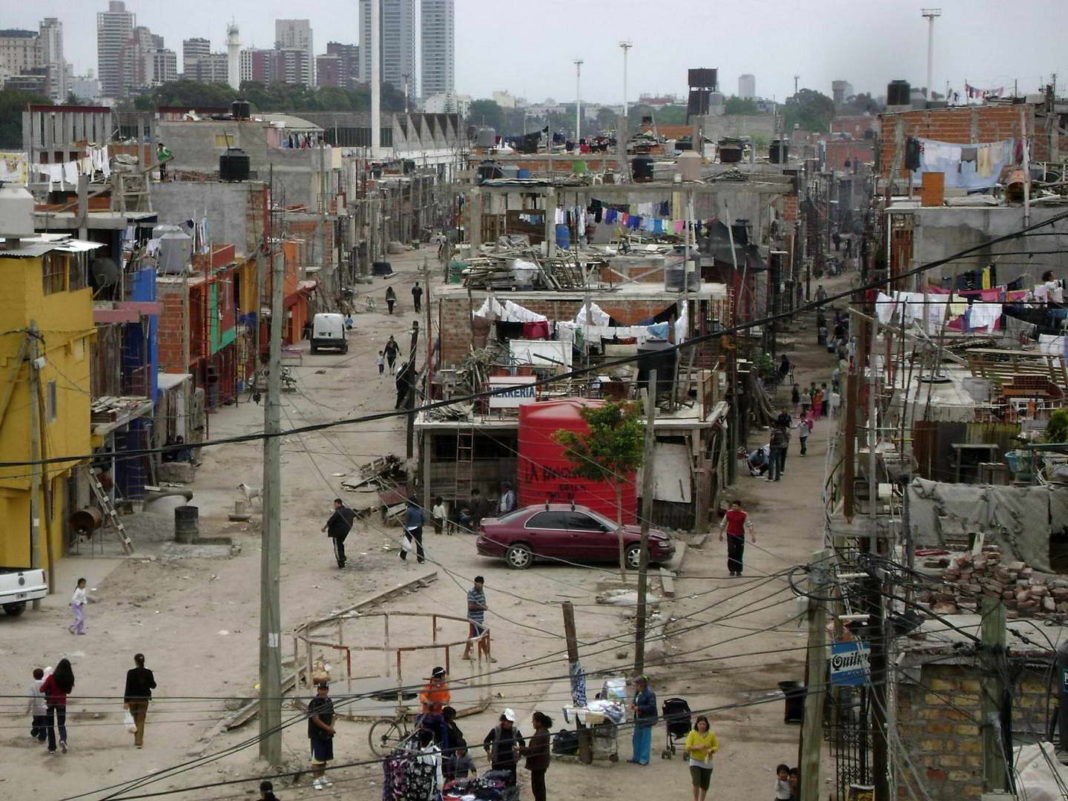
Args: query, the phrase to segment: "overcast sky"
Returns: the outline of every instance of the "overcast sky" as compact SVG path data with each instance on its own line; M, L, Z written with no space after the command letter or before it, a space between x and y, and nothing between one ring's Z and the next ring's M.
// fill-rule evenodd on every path
M685 0L661 3L637 0L456 0L456 91L479 98L503 88L532 101L575 98L575 58L582 58L582 97L594 102L619 103L623 96L621 40L631 40L628 97L633 100L643 93L684 93L687 67L718 67L723 92L736 94L738 74L754 73L758 95L781 100L792 92L796 73L800 84L829 94L832 79L848 79L856 90L884 94L887 81L903 77L917 87L925 83L927 31L920 4L899 0L739 0L733 3ZM1017 79L1021 91L1031 92L1057 72L1059 85L1068 85L1068 49L1063 44L1068 25L1068 0L941 0L942 15L935 23L934 87L941 92L949 81L960 91L965 81L980 88L1011 87ZM245 46L272 47L275 18L309 17L317 54L325 51L326 41L358 42L356 0L310 0L300 3L277 0L127 0L126 7L178 54L181 70L181 43L184 38L205 37L222 51L227 21L236 19ZM63 21L67 56L79 75L96 66L95 13L107 9L107 0L0 0L0 27L34 28L42 17L57 16Z

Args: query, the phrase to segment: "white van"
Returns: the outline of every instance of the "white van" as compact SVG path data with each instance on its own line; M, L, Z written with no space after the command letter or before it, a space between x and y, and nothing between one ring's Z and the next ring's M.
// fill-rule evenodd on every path
M312 329L310 349L311 353L317 353L320 349L327 348L339 349L342 353L347 353L345 318L342 314L334 313L319 313L314 315Z

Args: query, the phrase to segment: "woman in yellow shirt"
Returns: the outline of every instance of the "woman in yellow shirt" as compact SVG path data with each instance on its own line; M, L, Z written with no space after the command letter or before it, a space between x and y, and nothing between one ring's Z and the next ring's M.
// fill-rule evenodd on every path
M705 801L712 774L713 765L712 760L719 747L718 741L715 734L711 731L708 719L703 715L697 717L693 729L687 735L684 747L684 756L689 757L689 764L693 787L693 801Z

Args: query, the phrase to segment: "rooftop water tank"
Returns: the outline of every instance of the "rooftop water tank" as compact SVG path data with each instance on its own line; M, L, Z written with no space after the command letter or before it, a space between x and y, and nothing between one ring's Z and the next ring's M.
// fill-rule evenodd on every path
M770 163L779 164L787 163L789 152L789 145L788 141L779 139L774 139L771 143L769 151L769 159Z
M490 127L481 127L476 130L475 137L475 146L481 148L487 148L494 147L496 143L496 133L494 128Z
M911 105L911 88L909 82L904 80L893 80L888 84L887 91L887 106L907 106Z
M688 150L681 153L677 160L676 167L677 172L680 176L682 181L687 181L696 182L701 180L702 159L698 153L692 150Z
M632 180L636 183L653 182L653 166L654 162L652 158L648 156L637 156L632 159Z
M160 248L158 260L158 271L162 274L181 274L189 271L192 259L192 238L178 226L168 225L156 225L153 230L153 236L160 240Z
M2 185L0 189L0 236L10 241L34 236L34 200L32 195L24 186Z
M250 158L242 149L230 147L220 155L219 166L219 177L221 181L238 182L247 180L250 176Z
M247 100L237 99L231 103L231 110L233 119L238 120L246 120L250 119L251 113L251 105Z

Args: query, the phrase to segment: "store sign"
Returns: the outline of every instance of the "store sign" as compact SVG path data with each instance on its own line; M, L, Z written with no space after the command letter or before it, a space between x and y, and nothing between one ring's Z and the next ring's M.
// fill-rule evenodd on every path
M497 393L489 396L489 408L493 409L508 408L516 408L525 404L534 402L536 391L535 383L537 380L537 376L490 376L488 390Z
M830 683L834 686L859 686L868 682L870 650L868 643L854 642L832 643L832 653L830 659Z

